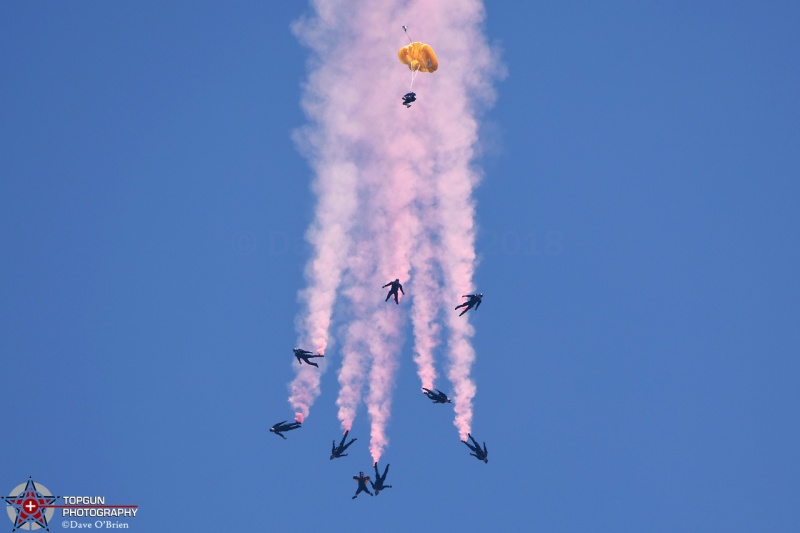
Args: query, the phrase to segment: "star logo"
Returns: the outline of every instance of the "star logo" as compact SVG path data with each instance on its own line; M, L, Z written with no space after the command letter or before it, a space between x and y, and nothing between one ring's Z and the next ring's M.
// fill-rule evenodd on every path
M42 529L49 531L48 522L52 517L55 511L50 506L59 498L52 495L48 489L40 484L36 484L30 477L27 483L18 485L11 491L11 495L2 497L7 504L7 511L9 518L15 523L11 532L21 529L31 530Z

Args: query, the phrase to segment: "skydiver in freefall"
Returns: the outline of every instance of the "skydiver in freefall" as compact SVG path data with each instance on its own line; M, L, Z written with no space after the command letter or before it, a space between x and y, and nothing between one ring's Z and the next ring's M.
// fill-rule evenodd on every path
M446 394L436 388L436 392L431 391L431 390L426 388L422 388L423 394L424 394L435 403L452 403L452 401L448 398Z
M272 432L279 436L285 440L287 438L281 432L293 430L301 427L301 423L297 422L286 424L287 420L285 420L274 425L270 428L270 432Z
M321 354L315 354L312 352L303 349L297 348L293 348L294 354L298 361L301 365L303 361L309 365L313 366L318 367L318 364L313 362L309 361L309 359L314 358L325 357Z
M468 437L472 442L472 444L466 441L461 441L469 447L472 452L470 455L475 457L475 458L488 464L488 450L484 441L483 445L483 449L470 433L468 433Z
M346 445L345 442L349 433L348 429L344 434L340 443L338 447L337 447L334 439L332 446L332 453L330 457L331 460L342 457L349 455L343 452L358 439L354 438L349 442Z
M404 294L403 288L399 281L399 279L395 279L395 280L388 283L381 288L390 287L390 290L386 297L385 302L389 300L394 295L395 303L399 305L399 299L398 290Z
M389 464L385 468L383 476L380 475L378 468L377 461L374 464L376 479L374 483L371 480L370 483L374 491L376 496L383 490L387 488L392 488L392 485L384 485L385 480L388 474Z
M470 294L461 296L464 298L469 298L469 300L455 307L455 311L462 307L466 308L458 315L461 316L474 307L477 311L482 301L482 292L477 294Z
M367 486L367 482L370 482L370 478L367 476L365 476L363 472L359 472L359 476L353 476L353 479L358 482L358 487L356 492L352 499L356 499L359 493L363 491L372 496L373 495L369 490Z

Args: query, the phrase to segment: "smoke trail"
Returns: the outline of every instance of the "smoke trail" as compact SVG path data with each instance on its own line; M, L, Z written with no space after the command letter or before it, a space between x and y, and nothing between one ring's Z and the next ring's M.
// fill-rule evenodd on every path
M342 352L343 356L342 365L339 375L340 391L337 399L338 415L343 431L349 431L352 427L360 401L362 388L366 370L368 365L367 348L364 343L367 335L367 330L370 326L365 320L359 320L350 324Z
M442 296L434 273L434 249L432 244L427 238L423 237L423 241L416 249L416 259L411 261L416 273L415 278L412 317L412 321L415 340L414 351L414 360L417 365L421 386L428 389L433 389L437 375L434 363L434 351L439 341L438 338L441 326L435 321L442 301Z
M372 333L373 326L368 319L366 308L374 297L374 288L365 283L350 279L345 284L344 294L354 315L345 329L345 342L342 350L343 360L338 376L340 388L337 400L338 416L343 430L351 430L361 398L362 388L370 362L367 340ZM356 245L348 267L352 271L362 271L369 267L367 263L367 243L361 242Z
M441 226L441 250L437 257L442 270L444 286L442 292L447 320L448 377L454 388L455 424L463 440L471 430L475 385L470 375L475 356L470 340L474 332L467 315L459 317L452 308L461 301L461 295L471 291L476 261L474 246L475 235L474 208L472 193L479 180L477 172L471 166L478 140L475 101L489 102L495 97L490 83L493 76L502 75L502 71L492 70L494 58L480 27L484 14L481 1L459 2L458 9L444 9L431 18L437 26L437 34L444 37L441 44L437 44L437 55L448 58L448 76L442 76L435 86L440 105L436 114L429 117L429 126L439 140L436 154L438 219Z
M437 376L432 355L439 341L440 327L435 321L443 308L447 312L448 376L454 387L455 423L463 439L470 428L475 387L469 375L474 356L470 341L473 331L466 316L456 320L451 307L472 287L475 264L472 192L479 178L471 167L477 135L474 102L491 100L491 53L479 28L484 14L480 0L399 0L378 3L367 0L314 0L315 17L302 20L293 30L316 53L304 97L304 107L313 124L304 134L317 170L316 192L319 197L314 228L308 235L316 253L307 273L309 288L302 293L306 307L299 322L300 336L324 350L328 343L331 312L340 284L352 319L346 324L338 404L343 430L353 425L365 378L370 383L366 401L371 423L370 451L377 462L386 446L393 381L399 358L402 318L409 301L384 303L378 287L398 277L407 289L413 287L414 356L422 385L431 388ZM420 74L414 85L419 97L412 110L399 105L409 72L394 58L406 39L399 28L406 23L414 39L432 44L441 66L435 74ZM292 403L303 417L319 392L319 374L302 367L292 386Z
M348 137L347 113L354 111L355 103L344 98L341 92L331 94L325 89L340 78L339 70L334 59L336 51L324 47L317 33L326 27L323 18L317 25L302 21L294 26L295 33L317 51L321 63L311 74L303 96L303 108L313 124L295 132L294 139L299 148L312 162L316 177L312 186L317 196L314 221L306 236L314 251L314 255L306 268L307 288L298 294L303 308L296 321L299 346L324 353L329 343L332 311L346 262L350 253L353 217L358 205L357 189L358 170L351 157L347 157ZM311 406L320 393L320 379L328 365L323 358L319 369L307 366L296 367L296 375L290 386L290 404L296 411L296 419L301 422L308 416Z

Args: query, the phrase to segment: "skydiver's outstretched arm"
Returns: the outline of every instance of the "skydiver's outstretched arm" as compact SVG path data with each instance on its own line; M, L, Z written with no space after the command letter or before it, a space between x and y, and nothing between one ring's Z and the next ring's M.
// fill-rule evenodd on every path
M404 294L404 291L402 285L398 285L398 287L400 291L400 292Z
M380 288L385 288L391 285L393 283L391 282L390 282L385 285Z

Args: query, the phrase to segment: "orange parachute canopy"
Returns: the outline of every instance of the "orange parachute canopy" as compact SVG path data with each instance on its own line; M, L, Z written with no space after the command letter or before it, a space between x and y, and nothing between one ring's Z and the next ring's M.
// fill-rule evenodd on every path
M398 54L399 59L402 63L407 65L412 72L418 71L431 73L436 71L438 67L438 61L432 48L427 44L419 42L413 42L399 49Z

